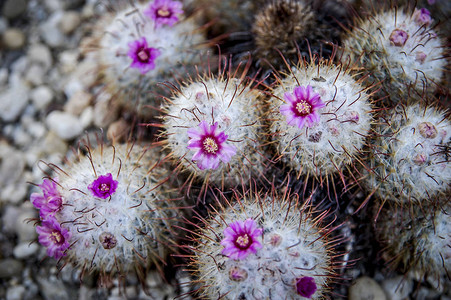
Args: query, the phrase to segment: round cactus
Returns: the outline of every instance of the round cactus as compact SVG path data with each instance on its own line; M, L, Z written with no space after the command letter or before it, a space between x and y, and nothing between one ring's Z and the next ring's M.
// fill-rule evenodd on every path
M135 110L139 115L143 116L149 113L147 106L159 107L158 95L164 89L157 89L157 83L172 79L174 74L178 72L184 72L189 67L199 63L199 50L206 47L206 39L192 18L185 17L181 2L170 0L155 0L145 4L137 4L127 7L112 15L108 15L99 20L95 35L98 39L96 51L107 92L112 95L112 99L120 103L127 108Z
M300 174L312 175L316 177L325 176L333 173L342 172L343 168L351 163L354 157L358 156L365 143L365 137L368 133L372 122L370 96L364 87L350 75L348 70L339 65L335 65L329 60L321 60L317 63L313 62L309 63L302 62L291 70L291 74L287 74L286 78L278 80L278 84L274 87L270 101L271 110L269 115L271 135L279 155L284 163Z
M365 180L367 186L380 198L399 203L412 202L420 203L424 201L432 200L436 195L446 195L451 183L451 168L449 143L451 143L451 123L443 111L433 107L425 107L419 104L415 104L405 107L400 105L388 116L384 118L376 129L376 136L371 145L372 150L370 158L366 161L369 170Z
M408 86L420 92L426 91L430 94L434 92L437 85L441 82L447 62L444 53L444 44L432 28L433 19L428 10L423 8L408 12L400 8L383 12L375 13L364 19L360 19L344 39L344 55L349 57L372 75L367 79L376 82L382 81L380 97L387 97L395 102L407 96Z
M195 245L190 247L192 253L189 265L201 284L199 292L201 298L212 299L272 299L279 296L289 299L321 299L326 295L331 277L336 276L332 259L332 249L334 245L326 239L331 229L319 227L325 213L315 218L312 215L313 210L306 201L302 206L296 201L296 195L287 195L280 197L274 192L264 194L248 191L242 195L235 193L234 199L228 201L201 223L205 226L197 226L193 239Z
M41 225L36 228L39 235L39 242L47 248L47 255L70 262L82 269L82 274L86 271L98 271L105 280L116 275L122 276L133 269L140 273L151 265L161 265L168 253L170 242L174 237L172 229L177 215L170 186L165 181L169 174L162 168L157 149L146 149L136 146L119 145L115 147L102 146L94 150L88 148L88 155L79 157L64 168L53 167L58 175L53 179L45 179L40 186L42 193L33 193L30 198L34 206L40 210Z
M387 260L391 267L399 269L403 272L411 271L418 272L422 276L428 276L434 279L439 284L448 280L451 269L451 206L448 204L442 207L420 206L415 205L406 207L398 206L384 207L381 211L377 220L377 229L378 237L385 246L383 256ZM393 235L393 228L397 228L399 234ZM440 280L442 277L444 281Z
M211 75L200 76L196 79L191 79L182 86L174 90L174 95L169 99L164 109L167 113L164 117L164 131L165 143L171 154L172 159L178 164L179 168L205 181L226 186L233 186L246 183L252 176L262 173L264 160L261 151L262 142L260 140L261 114L258 108L258 103L262 96L261 92L253 88L251 83L244 79L245 72L240 79L222 73L218 76Z

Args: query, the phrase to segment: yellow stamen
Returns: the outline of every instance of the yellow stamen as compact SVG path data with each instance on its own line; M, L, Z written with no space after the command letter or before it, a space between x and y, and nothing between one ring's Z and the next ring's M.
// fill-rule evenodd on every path
M209 153L215 154L216 153L218 149L218 145L212 138L208 137L203 141L204 150L208 152Z
M62 239L62 237L60 233L59 232L55 232L55 231L51 233L51 237L54 241L56 243L60 243Z
M159 8L157 12L158 16L163 17L168 17L170 15L170 11L168 9L164 8Z
M296 104L296 110L303 116L307 115L311 113L312 106L307 102L303 100L300 101L300 102Z
M238 237L236 241L236 243L240 246L244 248L244 247L248 246L249 242L249 238L247 234L245 234L243 235Z

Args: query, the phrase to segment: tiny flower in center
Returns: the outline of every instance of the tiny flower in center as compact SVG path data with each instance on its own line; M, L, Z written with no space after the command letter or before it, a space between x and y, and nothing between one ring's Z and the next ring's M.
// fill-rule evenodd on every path
M430 14L429 10L425 8L420 8L422 9L415 9L413 16L414 19L418 25L430 25L432 22L431 14Z
M297 126L300 130L305 125L308 127L312 127L314 123L319 122L320 118L318 112L319 109L326 105L322 102L319 94L314 92L312 87L308 84L307 87L301 86L295 87L293 93L288 92L284 94L284 99L286 100L287 104L280 106L280 113L286 116L288 125Z
M118 181L114 180L111 173L108 173L108 174L100 176L89 185L88 188L92 193L95 196L100 198L105 199L109 197L113 194L114 194L116 190L118 185Z
M222 254L227 256L232 259L237 260L243 259L247 257L250 253L256 253L258 249L262 248L262 244L257 239L262 235L263 229L257 227L256 222L252 219L248 219L244 221L237 221L232 223L224 230L224 234L225 238L221 241L221 245L225 247L222 252Z
M146 16L152 19L155 23L156 28L160 27L164 25L172 26L179 20L178 15L183 14L182 3L177 1L167 0L155 0L148 9L143 12Z
M206 169L216 169L219 165L220 161L227 163L230 161L231 157L236 154L236 147L232 145L227 144L227 140L228 136L223 132L217 130L218 125L217 121L214 125L208 125L206 121L202 121L197 128L190 128L188 131L189 140L187 148L197 150L197 152L193 155L192 160L196 162L198 166L201 170Z
M144 74L151 70L155 69L155 61L157 57L161 54L159 50L148 46L147 40L143 36L142 38L134 41L128 44L129 48L128 56L133 60L130 66L132 68L137 68L143 74Z
M311 298L314 293L316 292L317 288L314 278L306 276L304 277L296 278L296 289L297 293L303 297L307 298Z

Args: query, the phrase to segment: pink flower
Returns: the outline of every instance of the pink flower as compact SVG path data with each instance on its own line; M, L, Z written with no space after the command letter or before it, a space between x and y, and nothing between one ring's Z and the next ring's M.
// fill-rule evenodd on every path
M134 41L128 44L129 48L128 56L133 60L130 67L139 69L142 74L144 74L151 70L155 69L155 61L158 56L160 56L160 51L157 49L149 47L145 38L146 37L142 37L142 38Z
M284 98L288 104L280 106L280 113L286 116L288 125L297 126L300 130L305 125L308 127L312 127L315 122L319 122L320 118L317 111L326 105L321 101L319 93L314 93L312 88L309 84L307 87L299 86L295 88L293 93L288 92L284 94Z
M312 295L316 292L317 288L314 278L306 276L304 277L296 278L296 287L297 293L303 297L307 298L311 298Z
M182 7L182 3L177 1L165 0L155 0L148 9L142 13L152 19L155 23L155 27L157 28L165 24L172 26L179 20L178 15L183 13Z
M249 218L245 221L237 221L232 223L224 230L224 234L225 238L221 241L221 245L225 247L222 252L222 254L227 256L232 259L237 260L244 259L251 253L256 253L258 249L262 248L262 244L257 240L259 236L261 236L263 231L261 228L257 228L257 224L254 220Z
M422 9L415 9L413 16L417 24L422 25L430 25L432 22L431 14L430 14L429 10L425 8L420 8Z
M38 239L41 244L47 248L47 255L54 258L58 259L66 255L65 250L69 248L69 239L72 237L69 231L61 227L53 215L48 215L45 220L43 220L41 226L37 226L36 230L39 236Z
M397 29L393 30L389 38L390 42L395 46L400 47L404 46L406 44L408 37L408 33L405 31L400 29Z
M219 165L220 161L227 163L230 161L231 157L236 154L236 147L232 145L228 145L226 142L228 137L224 132L217 132L218 123L209 126L206 121L202 121L198 126L198 128L190 128L188 131L189 140L187 148L190 149L195 149L198 151L193 155L192 160L197 162L198 167L202 170L205 169L216 169Z
M114 194L116 190L118 185L118 181L114 180L111 173L108 173L108 174L100 176L89 185L88 188L92 193L95 196L100 198L105 199L109 197L113 194Z
M30 200L34 206L36 208L40 210L40 215L41 219L45 219L46 216L50 214L54 214L55 212L60 210L62 206L62 199L60 194L58 191L56 183L52 180L48 179L44 179L43 183L39 186L44 194L42 195L39 193L31 193Z

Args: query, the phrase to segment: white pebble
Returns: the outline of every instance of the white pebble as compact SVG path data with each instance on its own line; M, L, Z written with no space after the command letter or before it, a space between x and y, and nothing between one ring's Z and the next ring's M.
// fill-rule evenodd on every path
M23 259L29 257L33 255L38 251L39 247L37 243L23 242L17 245L13 250L13 253L16 259Z
M84 129L88 128L93 123L94 115L94 111L93 107L89 106L84 110L80 116L80 120L81 124Z
M28 51L27 55L29 59L32 63L37 63L41 65L45 70L46 72L52 65L52 55L50 49L46 46L42 44L35 44L29 47L31 48Z
M53 111L48 115L46 119L46 123L50 130L54 131L61 139L66 140L70 140L76 137L82 133L83 129L80 120L76 117L70 114L64 112L58 111Z
M38 110L41 110L46 108L51 102L54 96L53 93L52 89L44 85L42 85L32 90L30 94L30 99L31 97L32 102Z
M0 91L0 119L6 122L10 122L15 120L26 106L28 102L28 89L24 84L19 84L13 86L6 90Z

